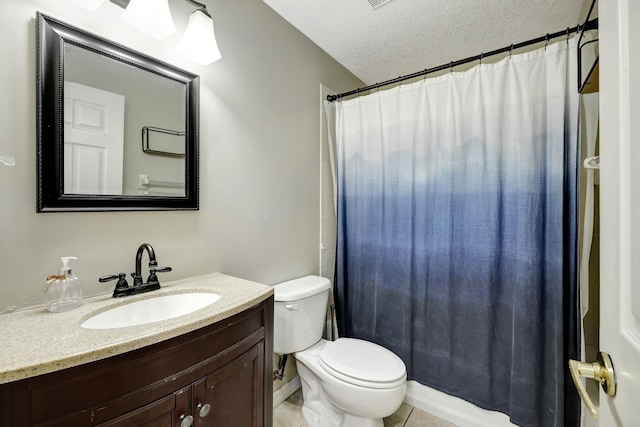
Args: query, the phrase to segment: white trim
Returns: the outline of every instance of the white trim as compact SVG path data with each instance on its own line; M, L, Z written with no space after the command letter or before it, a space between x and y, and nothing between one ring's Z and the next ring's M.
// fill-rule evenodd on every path
M325 221L323 217L324 202L323 187L323 160L323 145L325 138L324 113L323 100L325 96L325 87L321 82L320 87L320 97L319 116L320 134L318 150L319 148L319 171L320 169L319 178L319 222L318 251L319 255L318 264L318 275L322 277L322 268L325 255L325 248L323 240L323 232L325 225Z
M293 377L293 379L286 383L280 388L274 392L273 401L273 406L274 408L281 404L301 387L301 380L299 376Z
M507 415L497 412L483 409L461 399L444 393L421 384L415 381L408 381L405 402L410 405L423 411L457 425L461 427L511 427L516 426L510 422Z

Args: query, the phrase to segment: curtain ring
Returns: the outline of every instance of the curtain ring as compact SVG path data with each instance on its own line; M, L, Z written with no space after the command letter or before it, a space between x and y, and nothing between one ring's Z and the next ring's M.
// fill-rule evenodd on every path
M453 71L453 63L451 60L450 65L450 73L454 72Z
M510 60L512 56L513 47L514 49L514 44L511 44L509 51L509 56Z
M481 52L479 61L479 65L482 65L482 62L484 53L482 52Z
M427 73L427 69L425 67L424 74L423 82L426 82Z
M571 28L567 27L566 32L566 37L567 35L566 41L567 45L569 43L570 29Z
M544 49L546 50L548 45L549 39L549 33L547 33L545 37L545 44Z

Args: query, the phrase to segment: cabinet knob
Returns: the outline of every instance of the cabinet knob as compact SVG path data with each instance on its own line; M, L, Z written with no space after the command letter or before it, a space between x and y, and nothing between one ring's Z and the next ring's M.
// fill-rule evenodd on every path
M199 415L201 418L206 417L209 413L211 409L211 405L209 404L205 404L199 403L196 409L199 411Z
M181 424L180 422L180 427L191 427L193 423L194 418L190 415L184 415L184 414L180 416Z

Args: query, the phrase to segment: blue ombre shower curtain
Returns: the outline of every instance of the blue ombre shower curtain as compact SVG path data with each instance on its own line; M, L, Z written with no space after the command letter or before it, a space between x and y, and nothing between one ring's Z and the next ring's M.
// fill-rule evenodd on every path
M539 50L510 57L494 64L482 64L464 73L451 73L336 104L336 124L338 171L338 249L336 296L341 335L370 340L391 349L406 362L409 378L487 409L503 412L518 426L578 426L578 401L566 368L568 359L578 357L578 324L576 286L576 244L578 157L578 102L574 40L563 41Z

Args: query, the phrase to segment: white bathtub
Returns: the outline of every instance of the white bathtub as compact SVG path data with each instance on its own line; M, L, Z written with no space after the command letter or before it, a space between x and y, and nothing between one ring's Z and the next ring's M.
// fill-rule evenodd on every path
M405 402L419 409L457 425L461 427L515 427L516 425L510 422L508 416L500 412L485 410L459 398L447 394L431 388L414 381L408 381Z

